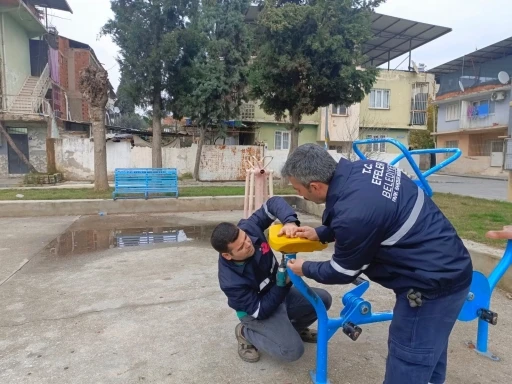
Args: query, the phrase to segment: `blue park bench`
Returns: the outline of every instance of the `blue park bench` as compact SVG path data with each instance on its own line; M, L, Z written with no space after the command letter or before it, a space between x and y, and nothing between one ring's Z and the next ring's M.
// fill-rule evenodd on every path
M112 195L114 201L118 198L140 198L142 194L146 200L151 194L165 194L162 196L154 196L157 197L165 197L172 196L178 198L178 174L176 168L117 168L115 171L115 188ZM128 197L125 195L132 195L132 197ZM121 197L118 195L124 195Z

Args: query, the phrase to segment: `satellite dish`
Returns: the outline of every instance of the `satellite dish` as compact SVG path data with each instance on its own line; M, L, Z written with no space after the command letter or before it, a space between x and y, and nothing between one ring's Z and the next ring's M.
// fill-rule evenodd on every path
M461 81L459 79L459 88L460 88L463 93L464 91L464 87Z
M416 63L412 60L411 59L412 66L415 72L418 73L419 73L418 67L417 67Z
M507 72L504 71L500 71L498 74L498 78L501 84L507 84L509 82L510 78L510 77Z

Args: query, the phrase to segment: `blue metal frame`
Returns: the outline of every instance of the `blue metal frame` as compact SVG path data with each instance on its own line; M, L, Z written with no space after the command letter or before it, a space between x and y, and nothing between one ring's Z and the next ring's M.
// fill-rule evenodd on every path
M500 361L499 357L488 351L488 339L489 323L481 318L480 313L481 309L490 310L491 297L494 290L500 280L512 264L512 240L508 240L506 248L503 257L491 273L487 279L481 272L473 271L473 279L467 300L458 318L459 321L470 321L478 319L478 324L476 346L472 343L468 343L476 352L493 360Z
M344 307L340 314L340 317L334 318L329 318L324 304L320 297L314 292L302 278L296 275L288 268L287 269L290 279L303 296L311 303L315 310L318 318L317 356L316 371L310 371L313 384L331 384L327 376L328 368L327 364L328 360L328 342L335 333L341 328L351 325L360 325L386 321L390 321L393 315L392 311L379 312L371 314L371 304L361 297L369 287L369 282L360 278L358 285L343 296L342 301ZM296 258L296 254L285 254L286 261Z
M429 197L432 197L433 192L426 178L432 174L440 170L456 160L460 157L462 153L460 149L456 148L439 148L414 150L410 151L400 142L391 138L383 138L379 139L370 139L358 140L353 142L353 150L362 160L366 160L367 158L358 147L357 145L387 142L396 146L401 150L402 154L399 155L388 164L394 165L405 157L411 166L418 179L419 180L414 180L417 185L422 188ZM411 155L418 154L438 154L440 153L453 153L453 155L423 173L421 171Z
M309 371L313 384L330 384L328 377L328 342L339 328L351 327L355 326L392 320L394 312L388 311L372 313L372 308L370 303L361 297L370 286L369 282L360 278L356 279L356 286L342 297L343 308L338 318L329 318L322 300L309 286L302 278L296 275L288 268L288 274L295 287L301 292L312 305L317 313L318 323L317 357L316 370ZM512 240L509 240L503 258L492 272L488 278L478 271L473 273L473 280L467 300L459 316L459 321L471 321L478 318L477 344L474 348L477 352L494 360L500 360L495 356L487 351L488 333L488 322L482 319L480 315L482 309L489 310L492 292L500 280L512 264ZM389 164L393 165L405 157L410 163L418 178L417 184L431 197L432 191L426 179L430 175L438 171L454 161L461 156L461 151L455 148L451 149L439 148L408 151L403 144L393 139L386 138L384 139L375 139L361 140L354 142L354 150L362 160L366 158L357 147L357 145L378 142L388 142L397 146L403 152ZM410 154L426 154L430 153L455 153L451 157L423 173L419 169ZM295 259L297 254L289 253L284 255L286 260Z

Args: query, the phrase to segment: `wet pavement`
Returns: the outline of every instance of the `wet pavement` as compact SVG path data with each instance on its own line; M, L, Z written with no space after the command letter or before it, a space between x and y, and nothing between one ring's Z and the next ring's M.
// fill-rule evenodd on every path
M316 348L308 343L304 356L295 363L283 363L264 355L257 364L244 363L238 358L234 334L237 318L217 284L217 254L209 247L208 238L214 225L220 221L238 222L241 211L227 212L201 212L182 214L97 216L54 218L0 219L0 300L2 304L0 315L0 383L77 383L81 384L114 383L247 383L306 384L311 382L308 371L314 367ZM464 343L476 337L476 323L457 323L450 342L448 384L507 384L512 373L512 305L505 293L499 291L493 296L492 309L499 313L498 325L490 328L489 349L503 359L499 362L492 362L467 349ZM363 326L363 333L355 343L341 332L336 333L330 342L329 371L332 384L373 384L382 383L387 352L386 342L389 322ZM394 300L390 292L373 283L365 296L372 304L374 312L392 308ZM352 286L325 286L334 298L329 315L334 318L342 308L339 298ZM328 260L333 252L331 245L327 250L301 256L311 260ZM135 246L118 246L124 236L137 239ZM319 224L318 218L300 214L301 221Z

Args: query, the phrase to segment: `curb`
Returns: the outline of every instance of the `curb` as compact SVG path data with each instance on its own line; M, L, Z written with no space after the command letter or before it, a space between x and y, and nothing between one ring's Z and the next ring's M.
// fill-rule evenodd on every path
M437 176L445 176L462 177L466 178L485 179L503 181L508 181L508 178L506 177L493 176L477 175L460 174L448 173L438 173Z
M107 214L136 214L169 213L205 211L218 211L243 210L245 196L233 196L188 197L176 198L133 199L107 200L100 199L92 200L17 200L0 201L0 217L34 217L57 216L71 216ZM281 196L291 205L295 204L296 196L292 195Z

